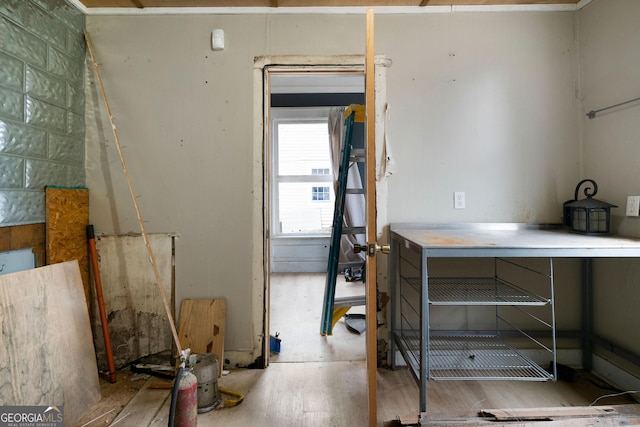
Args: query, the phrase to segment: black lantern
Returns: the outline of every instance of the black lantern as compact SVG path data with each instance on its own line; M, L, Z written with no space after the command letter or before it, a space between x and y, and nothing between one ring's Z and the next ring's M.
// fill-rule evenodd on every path
M590 179L586 179L579 182L575 190L574 200L567 201L563 205L564 224L568 226L574 231L586 234L610 234L610 209L617 206L593 198L597 192L597 185L595 181ZM578 200L578 193L581 186L588 182L593 184L593 191L590 193L591 187L585 187L584 192L586 199Z

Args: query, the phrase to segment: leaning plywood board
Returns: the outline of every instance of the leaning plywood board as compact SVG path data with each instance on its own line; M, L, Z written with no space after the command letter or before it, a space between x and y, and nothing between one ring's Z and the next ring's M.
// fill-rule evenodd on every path
M148 254L143 236L139 234L127 235L99 235L96 239L102 285L110 332L115 364L117 368L121 368L142 357L172 348L172 338L170 326ZM172 273L173 255L173 235L157 233L148 235L149 239L163 284L166 295L170 297L173 293ZM100 369L107 369L103 336L96 304L94 302L94 331L98 362Z
M100 399L100 389L88 313L77 260L0 276L0 405L31 405L64 406L64 425L71 425Z
M86 232L86 227L89 221L89 196L87 188L73 188L47 187L45 191L46 195L46 265L69 261L78 260L86 302L90 302L88 255Z
M219 364L219 376L221 376L224 359L224 340L226 309L226 300L222 299L184 299L181 304L179 328L178 332L180 343L183 349L190 348L192 353L202 354L207 353L212 353L218 356Z

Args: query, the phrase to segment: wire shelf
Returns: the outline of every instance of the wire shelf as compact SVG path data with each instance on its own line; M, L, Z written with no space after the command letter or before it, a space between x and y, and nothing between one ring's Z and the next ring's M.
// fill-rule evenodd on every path
M553 380L553 375L542 368L519 351L496 336L487 335L449 336L431 337L428 355L428 379L433 380L507 380L530 381L544 381ZM420 344L416 331L403 331L403 334L395 334L396 340L407 361L416 379L419 377Z
M421 280L419 277L402 277L402 280L409 285L415 289L416 291L420 292L422 287Z
M518 287L496 278L472 278L441 277L437 278L429 278L429 303L433 305L514 305L544 306L550 303L550 299L534 295Z

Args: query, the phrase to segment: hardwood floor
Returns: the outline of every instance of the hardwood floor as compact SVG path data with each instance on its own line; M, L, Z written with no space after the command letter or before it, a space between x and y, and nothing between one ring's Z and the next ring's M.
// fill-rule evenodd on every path
M271 313L270 332L272 336L277 332L282 341L280 354L271 354L271 363L296 362L308 362L365 361L365 334L359 335L348 331L343 318L335 325L332 336L321 336L320 329L326 275L322 273L305 274L301 273L278 273L271 276ZM365 286L361 281L347 282L339 276L336 283L336 297L364 295ZM365 313L364 306L350 308L349 313Z
M324 290L324 275L283 275L272 280L272 333L278 331L282 340L280 354L272 358L270 366L264 370L234 370L219 380L219 387L243 393L244 401L235 407L211 411L198 416L198 426L258 426L263 427L300 426L367 426L367 393L364 354L364 337L347 331L342 320L337 324L332 337L322 337L319 333L321 303ZM427 412L430 426L486 425L476 417L481 409L496 408L523 408L588 406L601 396L615 393L606 384L589 374L580 371L575 382L564 381L540 383L509 381L446 381L429 383ZM148 388L152 384L164 381L153 377L145 381L130 382L131 374L122 372L117 384L101 383L103 398L77 425L82 426L159 426L167 424L169 391ZM406 414L416 415L419 409L417 384L406 369L395 370L378 369L378 425ZM601 426L640 425L640 405L632 405L630 411L638 413L617 418L553 421L535 426ZM597 400L596 405L616 405L634 403L629 394ZM357 294L364 290L361 282L347 283L339 280L337 292ZM518 426L534 426L523 421Z

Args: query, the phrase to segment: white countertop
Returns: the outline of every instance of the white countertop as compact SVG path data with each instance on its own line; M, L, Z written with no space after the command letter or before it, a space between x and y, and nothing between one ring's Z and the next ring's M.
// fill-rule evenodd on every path
M501 223L469 224L460 223L442 224L411 224L398 223L390 225L392 239L408 248L420 250L433 257L481 257L485 256L518 257L536 256L569 257L640 257L640 239L614 235L587 235L575 233L560 225L510 224Z

